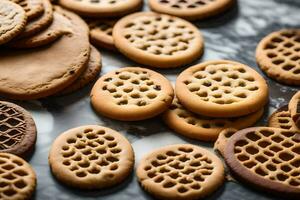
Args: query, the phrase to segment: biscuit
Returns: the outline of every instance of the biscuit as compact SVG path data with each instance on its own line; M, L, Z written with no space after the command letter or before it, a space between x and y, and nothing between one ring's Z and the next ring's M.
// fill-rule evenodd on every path
M98 113L111 118L119 120L128 121L144 120L145 119L151 118L165 111L171 103L174 95L173 89L169 81L162 75L154 71L148 69L136 67L125 67L108 73L102 76L95 84L91 92L91 102L94 108Z
M198 29L198 28L189 22L177 17L151 12L139 12L127 16L118 21L113 28L113 37L115 45L121 53L138 63L159 68L166 68L179 67L190 63L200 57L203 52L204 43L202 35Z
M25 10L28 21L29 21L33 19L42 15L44 11L44 7L42 1L43 0L18 0L14 2L18 4Z
M258 189L264 190L268 192L279 194L286 198L290 196L299 197L300 193L300 182L299 178L300 170L300 135L294 132L281 129L266 127L253 127L236 132L229 140L226 146L224 154L226 163L234 174L244 182L249 184Z
M289 111L294 122L297 127L300 128L300 91L298 91L292 98L289 103Z
M49 162L53 175L60 181L70 186L85 189L98 189L113 186L123 181L132 171L134 163L134 155L132 147L126 138L119 133L111 129L95 125L87 125L71 129L59 135L59 136L54 142L50 150L49 157Z
M247 115L261 109L268 102L268 87L265 81L261 75L251 68L243 64L237 62L225 60L217 60L213 61L209 61L192 66L183 71L178 77L176 81L175 93L181 104L189 110L202 115L214 117L235 117Z
M279 82L291 85L300 85L300 29L284 29L279 31L271 33L261 40L257 47L256 52L256 59L258 64L265 73L270 77L278 81Z
M215 143L214 144L214 151L218 152L224 159L224 152L228 142L229 138L237 132L239 130L232 128L228 128L223 130L222 130L219 135Z
M214 141L217 139L220 132L225 129L228 128L242 129L253 125L255 122L259 120L263 113L263 108L256 112L245 116L234 118L217 118L207 117L202 115L198 115L191 112L184 108L180 103L177 98L174 98L172 105L169 108L163 115L163 119L166 124L172 129L178 133L185 136L195 139L207 141Z
M211 194L223 184L224 178L224 168L222 163L218 157L209 151L197 146L188 144L179 144L175 145L172 145L160 148L145 156L140 162L137 169L137 177L142 187L148 192L159 199L178 200L194 200L199 199Z

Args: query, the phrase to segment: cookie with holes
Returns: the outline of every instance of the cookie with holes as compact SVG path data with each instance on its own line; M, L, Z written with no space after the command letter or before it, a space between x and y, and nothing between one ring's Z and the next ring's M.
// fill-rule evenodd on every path
M142 187L148 192L159 199L178 200L195 200L209 195L218 189L223 184L224 178L224 168L222 163L218 157L209 151L197 146L188 144L178 144L174 145L166 146L155 150L143 158L140 162L137 168L137 177Z
M256 59L258 64L265 73L270 77L278 81L279 82L291 85L300 85L300 29L284 29L272 33L263 38L258 45L256 51Z
M149 0L149 5L152 10L157 12L162 13L168 14L176 16L189 20L194 20L206 18L215 15L219 14L231 7L235 1L236 0Z
M25 10L28 20L29 21L33 19L42 15L44 11L44 7L42 1L43 0L19 0L14 2L18 4Z
M228 128L223 130L222 130L219 135L215 143L214 144L214 151L218 152L224 159L224 153L226 146L228 142L228 140L232 135L238 131L237 129L232 128Z
M36 135L37 131L36 128L35 123L30 113L23 108L15 104L8 102L0 101L0 153L10 153L15 154L20 156L24 156L29 153L33 150L36 140Z
M268 87L263 77L252 68L243 64L237 62L225 60L216 60L214 61L209 61L192 66L183 71L178 77L176 81L175 93L182 105L195 113L207 116L216 117L237 117L247 115L251 113L256 112L262 108L268 102Z
M297 127L300 128L300 91L298 91L292 98L289 103L289 111L294 122Z
M163 115L163 119L166 124L172 129L181 134L188 137L195 139L207 141L215 141L218 137L219 133L223 130L227 128L232 128L241 129L252 126L255 122L259 120L263 113L263 109L251 114L245 116L234 118L216 118L208 117L201 115L195 114L184 108L178 100L177 98L174 98L172 105L169 108Z
M132 121L148 119L158 115L165 111L171 105L174 94L173 89L169 81L162 75L154 71L148 69L136 67L125 67L106 74L99 79L94 86L91 92L91 102L95 110L100 114L114 119L126 121Z
M110 187L120 183L131 173L134 163L134 155L132 147L126 138L119 133L109 128L96 125L87 125L68 130L57 137L52 146L49 153L49 162L53 175L60 181L70 186L85 189L98 189L106 187Z
M151 12L139 12L127 16L118 21L113 28L113 35L114 43L121 53L138 63L148 66L160 68L171 68L183 66L195 60L201 56L203 52L204 43L202 35L198 29L198 28L189 22L177 17L168 15Z
M299 178L300 172L300 135L294 132L276 128L266 127L254 127L246 129L237 132L231 137L229 139L224 152L225 161L233 173L239 178L245 182L259 189L273 193L277 193L285 197L291 196L292 197L299 197L300 193L300 182Z

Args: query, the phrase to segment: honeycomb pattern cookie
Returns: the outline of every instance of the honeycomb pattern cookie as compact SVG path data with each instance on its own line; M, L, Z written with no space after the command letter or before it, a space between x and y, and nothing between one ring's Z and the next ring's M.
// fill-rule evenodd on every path
M243 64L237 62L224 60L219 60L215 61L208 61L191 67L182 72L178 77L176 81L175 93L182 105L193 112L207 116L216 117L235 117L247 115L257 111L263 107L268 100L268 87L263 77L251 68Z
M131 121L147 119L158 115L166 110L172 102L174 94L173 89L169 81L165 77L158 73L148 69L136 67L126 67L106 74L99 79L94 86L91 92L91 102L95 110L100 114L115 119L127 121Z
M202 198L210 194L216 190L223 184L224 178L224 170L223 165L219 158L212 153L200 147L188 144L180 144L176 145L172 145L160 148L145 156L140 162L137 169L137 176L140 183L145 190L154 196L160 199L177 200L194 200Z
M44 11L44 7L42 1L43 0L19 0L15 2L18 4L25 10L28 20L29 21L33 19L42 15Z
M256 52L256 59L258 64L265 73L270 77L280 82L291 85L300 85L300 29L284 29L279 31L271 33L261 40L257 47Z
M118 21L113 28L113 38L116 46L124 55L138 63L140 63L149 66L160 68L167 68L183 66L193 61L201 56L203 52L203 48L204 44L202 35L196 27L187 21L173 16L149 12L139 12L127 16Z
M224 158L224 152L227 144L230 137L235 134L238 130L233 128L229 128L222 130L219 135L215 143L214 144L214 151L218 153Z
M121 182L129 175L133 168L134 162L134 157L133 150L127 139L117 132L108 128L95 125L87 125L68 130L60 135L53 143L49 155L49 163L54 176L63 183L73 187L84 189L96 189L113 186Z
M296 126L300 129L300 91L298 91L292 98L289 103L289 111L294 122Z

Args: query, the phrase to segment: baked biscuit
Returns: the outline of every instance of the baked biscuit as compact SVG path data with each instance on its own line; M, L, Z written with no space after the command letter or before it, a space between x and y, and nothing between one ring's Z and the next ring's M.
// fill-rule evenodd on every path
M300 91L298 91L292 98L289 103L289 111L294 122L297 127L300 128Z

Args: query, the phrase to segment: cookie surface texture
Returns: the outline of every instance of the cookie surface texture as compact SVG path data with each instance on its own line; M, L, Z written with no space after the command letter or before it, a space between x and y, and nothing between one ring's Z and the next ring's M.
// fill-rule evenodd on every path
M113 186L123 181L132 171L134 163L134 156L132 147L126 138L119 133L111 129L95 125L87 125L71 129L63 133L54 141L49 154L49 162L52 172L57 179L70 186L85 189L96 189Z
M160 68L169 68L183 66L197 59L202 55L204 43L202 35L198 29L192 24L182 19L173 16L149 12L139 12L127 16L118 21L113 28L113 37L115 45L119 50L123 54L136 62L149 66Z
M300 128L300 91L298 91L292 98L289 103L289 111L294 122L297 127Z
M197 146L188 144L178 144L164 147L158 149L145 156L140 162L137 169L137 177L142 187L148 192L159 199L178 200L195 200L207 196L216 190L223 184L224 178L224 168L222 163L218 157L209 151Z
M300 29L284 29L279 31L271 33L261 40L257 47L256 52L256 59L258 64L265 73L270 77L278 81L279 82L291 85L300 85Z
M25 10L28 21L29 21L34 18L38 17L42 15L44 11L44 7L42 1L43 0L18 0L16 3L18 4Z
M218 152L224 159L224 155L225 149L226 147L229 139L232 135L238 131L237 129L232 128L228 128L223 130L222 130L219 135L215 143L214 144L214 151Z
M195 113L213 117L236 117L246 115L257 111L263 107L268 100L268 87L263 77L251 68L243 64L237 62L225 60L219 60L215 61L208 61L188 68L179 75L176 81L175 93L181 104L189 110L191 110Z
M127 121L131 121L147 119L155 116L165 111L171 103L174 95L173 89L169 81L162 75L154 71L148 69L136 67L125 67L104 75L96 82L91 92L91 102L95 110L100 114L115 119Z

